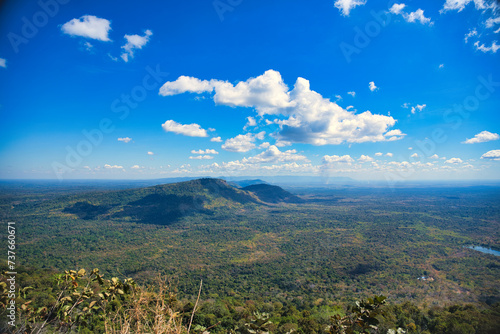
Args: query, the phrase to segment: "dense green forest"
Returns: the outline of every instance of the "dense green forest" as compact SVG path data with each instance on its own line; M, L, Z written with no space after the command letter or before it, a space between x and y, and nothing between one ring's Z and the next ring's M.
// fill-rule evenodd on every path
M17 188L11 185L0 186L0 205L2 222L15 221L17 229L17 256L20 266L19 284L23 287L33 286L20 301L34 300L34 304L54 303L50 296L58 288L44 289L53 285L53 275L63 270L99 268L104 277L130 277L143 286L153 284L158 273L167 277L178 298L175 306L183 315L191 312L202 279L201 307L194 317L193 323L217 333L240 327L255 317L255 312L268 314L271 333L324 333L335 314L346 315L347 305L375 295L387 296L386 314L379 317L385 331L400 327L409 332L454 333L492 333L498 330L500 291L500 257L472 250L466 246L478 245L499 250L500 190L493 187L399 188L395 189L350 187L293 190L294 195L270 185L252 185L238 190L221 180L203 179L175 184L125 190L81 189L56 189L48 187Z

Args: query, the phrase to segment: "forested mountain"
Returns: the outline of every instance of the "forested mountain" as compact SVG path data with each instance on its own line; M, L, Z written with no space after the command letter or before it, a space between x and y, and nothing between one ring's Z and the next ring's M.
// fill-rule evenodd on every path
M265 205L269 203L299 203L304 201L279 187L266 184L258 184L239 189L230 185L225 180L205 178L177 183L130 190L124 190L100 193L83 194L69 200L61 198L58 200L67 203L61 212L68 214L73 214L82 219L111 219L116 218L131 219L142 223L164 225L168 225L183 217L198 213L210 215L218 208L240 208L245 204Z

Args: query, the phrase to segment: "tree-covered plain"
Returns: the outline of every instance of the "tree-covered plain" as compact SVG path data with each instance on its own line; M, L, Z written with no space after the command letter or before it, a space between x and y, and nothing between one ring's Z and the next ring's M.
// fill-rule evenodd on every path
M303 189L295 192L302 201L269 203L253 193L231 187L222 181L198 180L172 185L113 191L56 191L41 187L28 189L0 188L1 220L17 221L17 258L24 267L48 272L76 268L99 268L104 275L132 277L140 284L151 284L158 273L169 277L186 303L196 297L200 280L203 280L202 299L206 308L228 305L249 315L254 311L274 311L280 318L277 324L304 327L298 321L318 312L332 315L344 305L375 295L385 295L395 318L409 316L400 308L411 307L424 318L434 307L439 316L452 318L456 312L494 312L494 305L500 301L500 259L494 255L484 254L465 247L475 244L500 250L500 190L494 187L467 187L387 189L348 187L333 189ZM198 323L208 326L229 315L210 311L197 314L215 317L198 319ZM414 319L415 328L424 328ZM277 306L287 307L285 312ZM452 304L458 307L450 311Z

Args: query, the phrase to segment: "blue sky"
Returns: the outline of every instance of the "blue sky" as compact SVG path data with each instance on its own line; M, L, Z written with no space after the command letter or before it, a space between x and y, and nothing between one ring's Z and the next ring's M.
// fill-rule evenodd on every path
M480 0L400 1L353 0L271 1L250 0L163 1L78 1L62 0L20 1L6 0L0 10L0 178L105 179L133 179L184 176L295 175L347 176L362 180L477 179L500 179L500 6L494 1Z

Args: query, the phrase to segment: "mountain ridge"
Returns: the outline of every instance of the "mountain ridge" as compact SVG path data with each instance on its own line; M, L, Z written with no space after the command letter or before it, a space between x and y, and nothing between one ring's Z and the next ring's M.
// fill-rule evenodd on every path
M218 210L242 208L249 205L274 205L280 203L299 203L303 200L277 186L262 184L251 185L241 189L231 185L223 179L203 178L171 184L158 185L149 187L98 193L81 194L65 200L69 203L61 211L85 220L100 219L129 219L147 224L168 225L177 221L183 217L198 214L204 214L209 215Z

